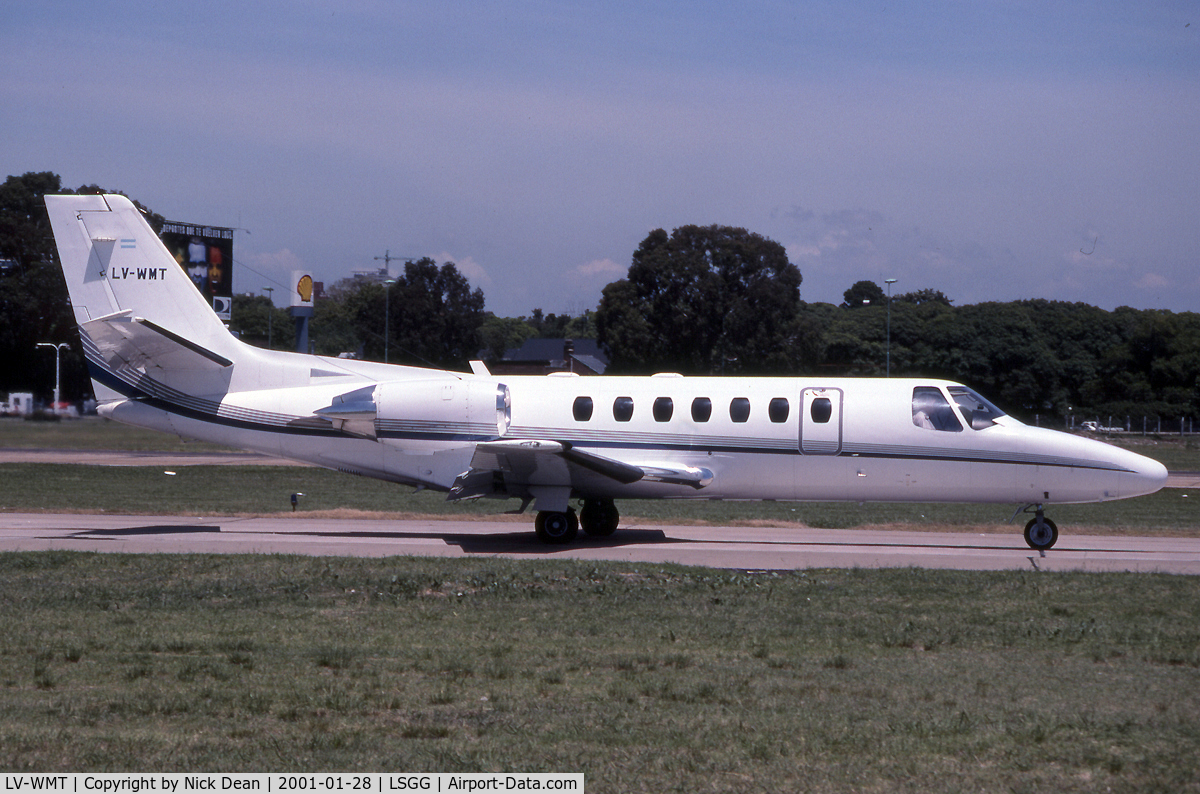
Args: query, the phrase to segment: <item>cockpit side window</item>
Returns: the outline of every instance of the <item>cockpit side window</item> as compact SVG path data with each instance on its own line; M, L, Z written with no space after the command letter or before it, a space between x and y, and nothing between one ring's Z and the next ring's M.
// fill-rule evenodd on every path
M947 389L967 422L974 430L982 430L995 425L994 419L1005 415L1003 411L969 388L960 386L952 386Z
M912 406L912 416L914 425L921 428L940 431L961 432L963 428L954 411L939 389L935 387L915 387L913 391Z

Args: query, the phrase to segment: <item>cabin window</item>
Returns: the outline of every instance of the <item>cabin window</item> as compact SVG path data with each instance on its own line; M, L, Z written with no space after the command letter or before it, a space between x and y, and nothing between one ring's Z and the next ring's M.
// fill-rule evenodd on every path
M693 400L691 407L691 413L693 421L700 423L706 422L710 420L712 409L712 403L710 398L704 397L698 397Z
M730 404L730 417L733 422L738 423L742 423L747 422L750 414L750 401L746 398L734 398Z
M580 396L575 399L573 406L573 416L576 421L586 422L591 419L593 412L593 401L591 397L584 396Z
M923 429L954 432L961 432L963 428L954 411L939 389L935 387L917 387L913 389L912 410L912 416L914 425Z
M616 421L623 422L627 422L631 420L634 410L634 403L633 398L626 396L616 397L613 408L613 414Z
M810 406L810 416L813 422L819 424L829 423L832 415L832 402L829 398L821 397L813 400Z
M768 415L771 422L776 423L783 423L787 421L790 409L789 402L786 398L781 398L777 397L770 400L768 407Z
M659 397L654 402L652 408L653 418L658 422L668 422L672 418L673 412L673 402L672 398L666 397Z
M957 386L950 386L948 390L952 399L955 401L967 424L976 430L982 430L994 425L997 418L1006 414L977 393L967 387Z

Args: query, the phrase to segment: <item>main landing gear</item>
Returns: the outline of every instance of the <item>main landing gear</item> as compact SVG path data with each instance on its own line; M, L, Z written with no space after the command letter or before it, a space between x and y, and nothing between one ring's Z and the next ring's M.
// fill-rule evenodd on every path
M1044 516L1043 505L1036 505L1035 517L1027 523L1024 532L1024 536L1027 543L1031 548L1040 551L1045 551L1054 546L1058 538L1058 528L1054 522Z
M575 539L580 528L588 535L598 537L610 536L619 526L619 513L613 500L585 499L579 515L573 508L568 508L565 512L551 511L538 511L535 520L535 531L539 540L548 544L567 544Z

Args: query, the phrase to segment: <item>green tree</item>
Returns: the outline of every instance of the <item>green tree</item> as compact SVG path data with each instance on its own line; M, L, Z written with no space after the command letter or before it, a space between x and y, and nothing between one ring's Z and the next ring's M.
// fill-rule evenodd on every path
M897 303L905 303L917 305L921 305L931 303L935 303L947 306L952 305L953 301L940 291L929 288L918 290L894 296L891 298L893 305Z
M501 318L489 313L480 326L480 342L488 361L496 361L502 358L509 349L519 347L527 340L536 336L537 330L523 318Z
M886 304L887 296L883 289L873 282L868 280L863 280L857 282L844 292L843 308L856 309Z
M584 311L583 313L570 318L563 330L563 337L573 339L595 339L597 336L596 315L595 311Z
M477 356L480 349L479 329L484 319L484 295L480 289L472 290L468 281L452 262L445 263L439 268L431 257L406 263L404 273L390 289L391 333L400 350L418 361L445 367L466 367L469 361Z
M67 343L71 346L61 356L62 398L71 402L91 395L90 384L64 279L62 274L44 201L46 194L95 193L110 192L91 184L74 191L63 188L60 176L51 172L29 172L19 176L8 176L0 187L0 392L32 390L44 398L51 396L54 380L54 355L50 350L35 347L38 342ZM162 217L146 212L151 224L160 230Z
M0 187L0 258L8 260L20 271L56 261L56 252L44 201L44 195L62 193L61 177L51 172L29 172L19 177L10 175Z
M669 235L661 228L650 233L635 252L627 278L607 285L596 315L597 338L610 352L613 371L642 372L666 369L689 373L793 371L801 275L780 244L740 228L713 226L682 226Z
M360 340L364 358L382 361L385 355L384 334L388 335L387 356L388 362L463 369L480 351L480 328L484 321L484 296L480 289L471 289L468 281L451 261L439 267L430 257L406 263L404 272L390 286L359 279L343 279L330 288L330 300L340 301L344 306L337 315L339 328L333 336L342 343L354 338ZM352 318L353 336L346 333L344 318Z
M229 326L243 341L259 347L287 351L295 351L295 321L286 310L276 307L268 297L263 295L235 295Z
M310 340L316 354L336 357L343 353L359 354L363 348L363 336L355 320L355 312L347 301L343 288L335 283L326 292L326 297L316 302L314 308L314 315L310 322Z

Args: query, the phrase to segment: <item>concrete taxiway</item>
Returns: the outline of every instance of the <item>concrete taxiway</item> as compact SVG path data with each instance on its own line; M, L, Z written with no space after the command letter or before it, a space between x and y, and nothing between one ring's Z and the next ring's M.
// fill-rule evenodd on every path
M1002 534L922 532L903 530L720 527L631 525L606 538L591 538L581 533L575 544L549 547L538 542L527 524L482 521L329 519L286 515L270 518L88 515L0 513L0 551L57 549L130 553L257 553L378 557L398 555L532 559L563 558L688 564L730 569L797 569L831 567L916 567L973 570L1036 569L1044 571L1127 571L1200 574L1200 539L1072 535L1065 531L1056 547L1042 555L1026 547L1018 526Z

